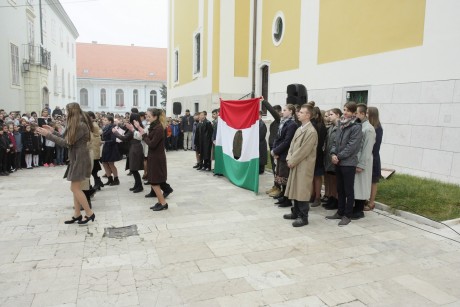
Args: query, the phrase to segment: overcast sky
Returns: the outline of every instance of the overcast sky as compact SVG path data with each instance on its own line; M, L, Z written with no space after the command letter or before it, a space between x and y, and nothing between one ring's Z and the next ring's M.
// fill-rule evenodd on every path
M96 41L102 44L129 45L133 44L138 46L159 47L166 48L168 32L167 24L168 20L168 0L59 0L73 22L79 33L79 37L76 42L89 42Z

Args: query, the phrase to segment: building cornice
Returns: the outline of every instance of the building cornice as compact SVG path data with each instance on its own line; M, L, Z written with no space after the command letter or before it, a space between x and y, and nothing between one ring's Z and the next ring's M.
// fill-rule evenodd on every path
M67 14L65 10L60 3L59 0L46 0L46 1L49 5L61 19L62 21L67 27L74 37L74 39L77 39L79 35L78 31L70 18Z

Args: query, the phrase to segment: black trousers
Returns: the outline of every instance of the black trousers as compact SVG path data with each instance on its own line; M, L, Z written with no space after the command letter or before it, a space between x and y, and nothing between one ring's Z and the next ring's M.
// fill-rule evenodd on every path
M364 207L366 202L366 200L361 200L355 199L355 205L354 203L353 213L362 212L364 211Z
M338 214L345 217L351 218L353 212L354 200L354 183L355 179L356 167L352 166L336 166L337 187L338 197Z
M7 172L8 172L8 154L5 149L0 149L0 173Z
M141 177L138 170L134 171L131 170L131 174L132 173L135 180L135 184L134 187L137 188L142 188L142 182Z
M310 207L308 201L300 201L294 200L294 206L292 210L294 214L303 219L308 219L308 215Z

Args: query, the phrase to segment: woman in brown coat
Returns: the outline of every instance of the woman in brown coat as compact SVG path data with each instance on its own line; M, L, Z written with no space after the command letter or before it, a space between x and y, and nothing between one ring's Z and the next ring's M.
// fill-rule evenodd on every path
M169 208L162 193L161 186L163 184L167 181L167 164L164 144L166 121L164 113L161 109L149 108L146 113L146 118L150 125L148 131L145 131L137 121L134 122L135 126L141 134L144 142L148 145L147 179L155 193L159 202L150 208L154 211L160 211Z
M68 147L69 166L67 180L71 182L71 188L74 198L74 214L71 220L65 221L65 224L71 224L78 221L78 224L87 224L90 220L94 222L95 214L91 209L81 187L81 181L89 178L91 171L91 163L88 145L90 139L91 123L83 113L78 103L70 103L66 106L67 122L67 127L63 138L59 136L53 135L54 129L47 125L37 128L37 132L48 139L63 147ZM83 220L80 211L80 204L87 214Z

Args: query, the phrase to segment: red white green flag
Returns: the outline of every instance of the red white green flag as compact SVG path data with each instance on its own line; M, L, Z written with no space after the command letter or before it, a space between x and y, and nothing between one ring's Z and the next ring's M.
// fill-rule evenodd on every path
M215 152L215 173L224 175L235 185L251 190L258 193L259 183L259 112L260 98L256 98L245 100L221 100L220 107L220 112L216 137ZM233 147L235 135L238 131L242 131L241 155L236 159L233 153Z

